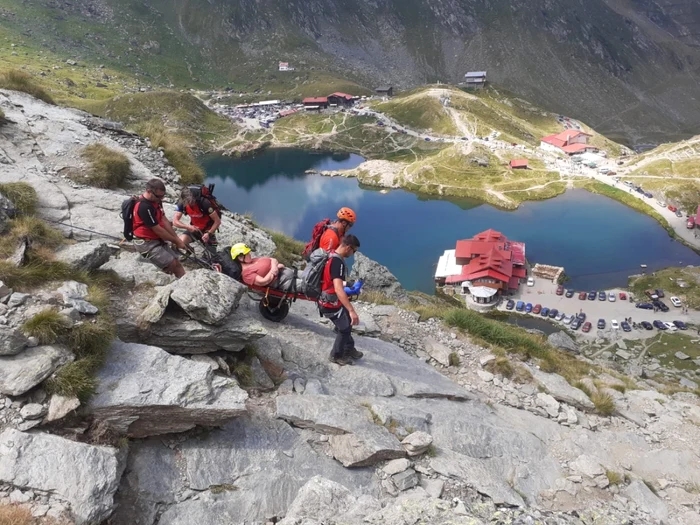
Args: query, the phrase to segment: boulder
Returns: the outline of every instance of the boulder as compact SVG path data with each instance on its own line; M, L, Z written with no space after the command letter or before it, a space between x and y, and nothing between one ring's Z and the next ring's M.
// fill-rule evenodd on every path
M542 393L538 393L536 397L536 406L543 408L548 415L553 418L557 417L559 413L560 405L558 401L555 398L548 394Z
M605 474L605 471L597 458L589 455L581 455L572 462L571 462L569 466L571 470L577 473L585 475L592 479Z
M85 300L88 295L88 288L86 284L73 281L65 281L57 291L61 296L64 305L75 309L78 313L93 315L97 313L98 309L93 305Z
M147 284L159 286L170 284L176 280L174 276L165 273L152 264L138 253L132 252L121 251L116 258L112 258L100 267L101 269L114 271L123 281L136 286Z
M15 487L50 492L53 496L70 503L72 518L77 525L99 523L109 517L114 506L113 497L118 487L123 468L122 455L116 449L89 445L68 440L60 437L47 434L27 434L8 428L0 436L0 481Z
M364 280L364 285L362 289L380 292L394 299L401 301L407 300L408 296L398 280L386 267L367 257L360 252L356 252L349 278L351 280Z
M105 364L96 376L98 387L89 407L96 420L105 422L120 433L136 438L186 431L198 425L207 426L220 426L245 412L246 394L233 379L215 376L212 367L206 364L171 355L159 348L117 341L112 345Z
M561 350L577 354L581 353L579 349L575 342L569 335L562 331L561 331L550 334L547 338L547 340L550 345Z
M0 357L0 394L15 396L22 395L46 379L61 366L73 360L72 354L64 348L59 346L38 346L33 348L28 348L18 355Z
M80 406L80 402L77 397L67 397L55 394L50 397L47 418L47 422L50 422L62 419Z
M238 305L243 294L247 291L247 287L225 274L203 269L199 269L187 273L172 285L170 299L179 305L191 318L204 323L213 325L221 323Z
M258 257L267 256L272 256L276 250L276 246L270 235L266 232L257 227L248 219L242 216L226 212L222 212L222 223L217 233L217 237L219 241L219 245L223 247L231 246L237 243L242 242L246 243Z
M56 252L56 259L67 264L79 270L89 271L94 270L107 263L114 250L105 242L98 240L92 240L85 242L81 242L64 247Z
M397 438L384 427L372 421L372 415L368 409L357 405L348 400L334 396L292 395L283 395L276 399L276 416L300 428L309 428L330 435L329 441L331 454L346 467L355 467L372 465L382 461L404 457L405 452Z
M431 436L427 433L422 431L418 431L410 434L401 442L408 455L412 457L418 456L426 452L432 444L433 440Z
M400 458L388 462L382 469L384 473L390 476L404 471L411 467L411 463L408 459L404 458Z
M314 476L300 489L288 510L282 525L286 524L293 525L299 520L316 520L323 523L336 521L338 517L348 512L357 500L347 488L337 483L319 476Z
M29 294L17 292L15 292L10 295L7 305L10 308L14 308L18 307L22 305L31 297Z
M424 348L427 353L440 364L446 367L450 365L450 354L453 352L450 348L432 338L429 337L424 339Z
M398 473L391 476L392 481L399 491L405 491L414 487L418 485L419 481L418 475L414 469L408 469L402 472Z
M562 377L556 374L549 374L532 367L527 367L530 371L537 382L541 384L552 397L561 402L569 404L583 410L593 410L595 407L589 397L581 390L572 386Z
M16 355L23 351L28 346L29 342L27 338L18 330L5 326L0 326L0 356L7 356Z
M624 488L622 492L625 496L631 500L642 510L648 513L657 520L664 521L668 519L668 509L665 503L641 480L634 480L630 485Z

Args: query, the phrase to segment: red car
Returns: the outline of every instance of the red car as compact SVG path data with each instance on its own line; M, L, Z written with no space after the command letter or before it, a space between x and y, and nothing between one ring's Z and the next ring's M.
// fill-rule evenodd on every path
M586 333L587 333L591 330L591 326L592 326L590 322L587 322L583 324L582 331Z
M564 294L564 289L563 285L559 285L556 290L556 295L558 295L560 296Z
M670 205L668 205L668 209L673 212L675 213L677 210L678 209L674 206Z
M540 314L542 308L541 304L536 304L533 309L532 313L535 314Z
M622 292L620 292L619 295L620 300L627 300L627 296L626 293Z
M578 299L581 300L586 300L588 295L587 292L580 292L578 296Z

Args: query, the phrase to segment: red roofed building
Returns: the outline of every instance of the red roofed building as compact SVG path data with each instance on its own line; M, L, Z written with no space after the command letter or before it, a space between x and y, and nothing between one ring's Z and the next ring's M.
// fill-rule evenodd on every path
M525 243L511 241L500 232L491 229L476 235L472 238L458 241L454 253L456 268L461 267L461 272L450 275L436 275L436 281L438 285L456 285L461 287L462 293L471 295L473 301L482 304L491 304L500 295L519 288L520 280L527 277L525 253Z
M302 102L306 109L324 109L328 107L329 103L327 97L312 97L308 98L304 98Z
M527 169L528 167L528 160L526 159L513 159L515 160L511 160L509 165L511 169Z
M558 153L562 151L570 155L577 153L582 153L586 151L598 151L594 146L588 145L588 141L591 135L578 130L568 129L560 133L542 138L540 146L542 149Z
M359 98L355 96L340 92L336 92L328 96L328 103L332 106L350 106L353 102Z

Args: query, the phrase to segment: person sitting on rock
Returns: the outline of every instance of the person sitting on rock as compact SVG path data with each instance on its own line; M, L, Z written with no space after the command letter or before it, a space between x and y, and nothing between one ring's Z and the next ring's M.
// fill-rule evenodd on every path
M356 213L351 209L343 206L337 213L337 220L330 224L323 233L320 239L319 247L327 251L334 251L339 247L341 240L353 226L356 221Z
M179 260L179 254L168 246L168 242L173 243L177 248L186 249L185 243L176 234L171 224L167 219L162 205L162 201L166 193L165 184L159 179L155 178L148 181L145 192L135 204L133 215L133 231L134 239L133 244L136 250L153 264L165 272L179 278L185 275L185 270Z
M336 251L331 251L323 273L321 284L321 295L318 301L319 310L321 315L331 320L335 326L337 333L330 355L330 361L342 366L354 364L352 359L359 359L363 357L363 353L355 349L352 334L352 326L359 324L359 318L352 305L345 290L346 268L344 259L356 253L360 246L358 238L353 235L345 235Z
M200 240L214 251L217 244L217 240L215 234L221 223L221 218L216 208L211 201L203 197L196 199L189 188L184 188L181 192L180 200L176 207L176 211L173 218L173 223L175 227L187 230L180 237L185 244L189 245L195 240ZM189 226L181 221L183 214L189 216L190 220Z
M253 258L251 255L251 249L243 243L239 243L231 247L230 253L231 259L239 264L241 268L241 278L244 283L250 286L270 287L276 289L288 291L296 291L298 284L295 270L291 268L287 268L275 259L270 257Z

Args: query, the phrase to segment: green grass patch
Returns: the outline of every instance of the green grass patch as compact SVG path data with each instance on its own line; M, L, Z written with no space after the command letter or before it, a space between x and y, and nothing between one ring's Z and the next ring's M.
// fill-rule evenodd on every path
M9 69L0 73L0 88L10 90L23 92L50 104L54 104L54 101L47 91L38 85L32 76L26 72L16 69Z
M501 356L488 363L485 367L488 371L494 374L500 375L509 379L513 377L515 370L513 366L508 358L504 356Z
M698 366L692 360L700 358L700 348L694 341L695 338L684 333L680 332L662 332L648 342L647 354L658 359L663 368L681 370L697 370ZM675 357L676 352L683 352L691 358L684 360L680 360Z
M276 247L273 257L286 266L291 267L296 263L302 260L302 253L306 244L281 233L263 228L271 237Z
M131 165L127 156L102 144L97 143L85 147L82 152L82 157L88 161L90 166L86 173L77 174L75 177L79 182L100 188L114 188L123 186L127 179L131 173Z
M410 128L418 130L431 130L435 133L455 136L458 131L450 114L440 103L439 99L427 94L418 94L405 97L399 97L387 102L376 105L374 109L383 113L397 122Z
M456 367L458 367L461 363L459 355L455 352L451 352L448 358L449 362L449 366Z
M597 391L592 394L590 398L594 405L597 413L604 416L608 416L612 415L615 411L615 406L613 398L609 394Z
M6 183L0 184L0 193L10 200L14 205L16 210L23 215L31 215L35 213L38 202L38 197L35 189L29 184L21 182L15 182L13 183Z
M630 279L629 287L636 297L644 297L644 291L650 289L662 289L666 296L675 296L679 297L683 304L691 308L700 309L700 268L694 267L670 267L665 269L634 277ZM666 300L670 308L675 308Z
M606 477L607 477L610 484L611 485L619 485L623 483L623 476L619 473L614 471L608 470L606 470Z
M5 261L0 261L0 280L4 281L6 285L16 290L27 290L42 284L53 281L70 279L75 275L75 271L68 265L60 262L46 260L32 256L30 251L30 259L28 263L18 268L9 262Z
M163 125L155 123L150 123L136 127L137 132L142 135L149 138L153 149L163 148L164 155L181 176L181 182L183 185L203 183L205 175L204 172L197 162L190 146L184 137L174 132L167 130Z
M360 298L363 302L372 303L378 305L396 305L397 302L383 293L375 290L370 290L366 291L362 291Z
M65 334L69 327L69 322L64 316L55 310L51 309L47 309L37 314L22 325L21 329L26 335L36 337L41 345L46 345L55 343L61 335Z

